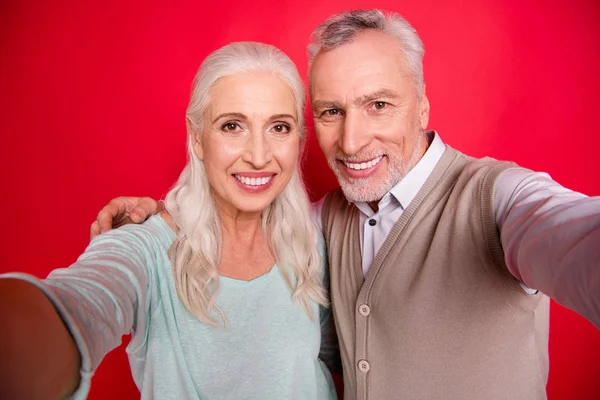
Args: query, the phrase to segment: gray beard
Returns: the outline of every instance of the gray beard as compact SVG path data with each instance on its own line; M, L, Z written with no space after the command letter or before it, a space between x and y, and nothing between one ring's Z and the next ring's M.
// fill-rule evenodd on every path
M350 179L343 174L335 158L331 160L328 159L328 163L335 175L345 196L349 201L356 202L374 202L378 201L405 177L406 175L416 164L419 161L423 145L423 135L419 135L418 141L409 158L405 164L399 157L394 159L388 155L388 174L376 187L368 186L372 178L356 179Z

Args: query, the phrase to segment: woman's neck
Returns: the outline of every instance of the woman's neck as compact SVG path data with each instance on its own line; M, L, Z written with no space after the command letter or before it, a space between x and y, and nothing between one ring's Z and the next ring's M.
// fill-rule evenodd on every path
M251 280L266 273L271 269L275 262L275 258L269 245L269 241L263 230L262 225L261 215L257 214L253 216L241 215L220 214L222 235L222 250L219 268L219 274L227 277L244 280Z
M247 213L235 212L237 213L219 211L219 215L223 237L245 244L251 244L263 236L262 227L262 219L260 213Z

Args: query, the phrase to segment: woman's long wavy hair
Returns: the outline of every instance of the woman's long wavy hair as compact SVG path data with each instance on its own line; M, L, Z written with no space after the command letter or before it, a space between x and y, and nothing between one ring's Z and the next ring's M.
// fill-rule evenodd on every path
M284 81L293 91L297 105L298 129L302 140L306 140L303 120L305 101L304 87L294 63L282 52L273 46L252 42L238 42L229 44L210 54L201 65L194 80L190 102L186 113L188 161L177 182L167 195L165 204L175 223L177 237L170 250L170 256L173 267L175 284L179 297L191 314L204 323L214 326L227 326L227 318L214 301L220 286L218 270L222 248L222 235L220 219L203 164L194 151L194 135L202 134L204 125L204 113L210 102L211 89L221 78L237 74L260 71L270 73ZM316 228L311 217L310 202L302 178L299 161L296 169L284 190L262 214L262 227L267 236L281 272L292 292L293 299L312 317L311 301L327 306L327 298L322 282L321 260L318 250Z

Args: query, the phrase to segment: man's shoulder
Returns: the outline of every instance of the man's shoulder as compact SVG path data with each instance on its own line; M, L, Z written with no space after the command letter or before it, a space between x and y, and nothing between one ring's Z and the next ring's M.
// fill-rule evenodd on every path
M516 163L512 161L500 160L490 156L478 157L470 156L461 152L457 151L460 157L463 158L464 162L462 173L472 175L479 172L484 174L492 170L500 170L502 171L515 168L518 169L526 169L521 167Z
M348 202L340 187L325 194L317 201L312 204L312 215L315 223L322 232L323 228L323 217L331 215L331 210L341 210L344 206L348 206L352 205Z
M314 203L314 207L318 205L321 209L321 211L324 209L340 208L351 205L351 204L343 193L342 189L339 187L325 194L318 202Z

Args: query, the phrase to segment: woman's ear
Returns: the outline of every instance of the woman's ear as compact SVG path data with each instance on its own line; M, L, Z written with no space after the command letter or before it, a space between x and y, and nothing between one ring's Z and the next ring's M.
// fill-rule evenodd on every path
M200 135L194 132L192 132L192 137L194 150L196 154L201 161L203 161L203 148Z
M188 118L186 118L186 127L189 135L191 135L194 150L199 159L203 161L203 148L200 134L195 131L193 122Z

